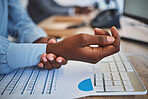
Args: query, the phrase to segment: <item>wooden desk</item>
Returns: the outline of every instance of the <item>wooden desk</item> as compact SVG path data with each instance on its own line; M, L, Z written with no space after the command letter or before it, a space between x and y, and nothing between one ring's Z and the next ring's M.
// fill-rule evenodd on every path
M134 42L123 40L121 40L121 45L123 50L128 56L131 62L135 68L140 77L144 84L147 89L148 89L148 46L141 43ZM133 96L92 96L80 98L83 99L148 99L148 94L144 95L140 95L142 96L137 95ZM91 34L93 33L93 29L88 26L85 27L76 29L75 33L77 34L78 33L87 33Z

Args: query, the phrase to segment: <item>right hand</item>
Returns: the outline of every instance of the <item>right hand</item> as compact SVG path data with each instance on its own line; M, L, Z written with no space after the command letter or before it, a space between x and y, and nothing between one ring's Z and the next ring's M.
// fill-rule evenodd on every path
M95 29L95 33L96 35L83 34L79 34L68 37L61 41L57 43L51 44L47 44L46 52L48 53L52 53L56 55L57 56L61 56L68 60L73 60L87 62L92 63L96 63L101 60L101 59L105 57L113 54L119 51L120 47L120 38L116 28L114 27L112 27L111 30L112 36L108 35L102 35L104 31L100 29L96 31ZM89 45L99 45L99 47L92 47Z

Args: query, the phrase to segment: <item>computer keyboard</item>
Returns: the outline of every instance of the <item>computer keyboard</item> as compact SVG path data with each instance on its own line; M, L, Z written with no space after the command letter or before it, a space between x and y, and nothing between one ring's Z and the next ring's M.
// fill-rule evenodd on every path
M53 83L56 83L54 82L53 82L53 78L56 74L57 70L54 69L49 71L50 70L40 69L36 66L35 67L31 67L27 68L18 69L14 71L9 74L5 75L0 75L0 94L3 95L15 95L13 94L20 95L24 95L41 94L51 94L51 90L53 87Z
M91 66L93 66L92 70L94 75L94 84L96 92L99 93L104 92L109 94L110 95L112 94L109 92L116 92L116 95L125 95L123 94L130 95L139 94L143 92L146 92L146 90L143 85L137 74L135 70L125 55L121 50L120 52L105 58L98 63L94 65ZM117 93L118 92L120 93Z
M118 53L105 58L98 63L96 64L88 64L88 69L90 66L90 76L94 75L93 76L91 80L94 86L94 89L96 93L96 95L140 95L145 94L148 92L147 91L136 72L132 65L131 65L129 61L122 51ZM59 69L55 69L51 70L41 69L36 66L32 67L30 67L18 69L8 74L4 75L0 75L0 96L4 96L19 95L46 95L50 95L56 91L57 84L56 84L58 81ZM85 64L79 63L80 65L84 65Z

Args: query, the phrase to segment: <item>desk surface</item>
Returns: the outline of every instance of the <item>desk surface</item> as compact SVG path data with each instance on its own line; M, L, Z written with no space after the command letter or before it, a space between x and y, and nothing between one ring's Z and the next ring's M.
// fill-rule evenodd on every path
M136 42L131 41L121 40L121 45L123 50L128 56L128 57L135 68L140 77L144 84L147 89L148 89L148 46L144 44ZM148 99L148 93L145 95L140 95L142 96L137 95L133 96L97 96L99 97L95 96L84 97L80 99ZM92 34L93 33L93 29L88 26L85 27L76 29L75 33L77 34L78 33L88 33ZM42 25L44 24L43 22ZM120 30L119 31L120 33Z

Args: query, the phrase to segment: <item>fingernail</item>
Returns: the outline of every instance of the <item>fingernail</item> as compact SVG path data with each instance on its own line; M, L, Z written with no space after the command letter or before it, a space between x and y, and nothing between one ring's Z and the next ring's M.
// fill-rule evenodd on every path
M43 61L46 62L47 62L47 61L46 57L43 57Z
M98 28L94 28L100 31L102 29Z
M107 36L107 41L111 42L115 41L115 38L110 36Z
M43 64L39 63L41 64L38 64L39 67L43 67Z
M60 63L62 62L62 59L58 58L57 57L57 62Z
M55 59L51 56L50 56L47 58L51 61Z
M118 29L114 26L113 26L116 31Z
M56 40L55 39L51 39L47 42L52 43L56 43Z

